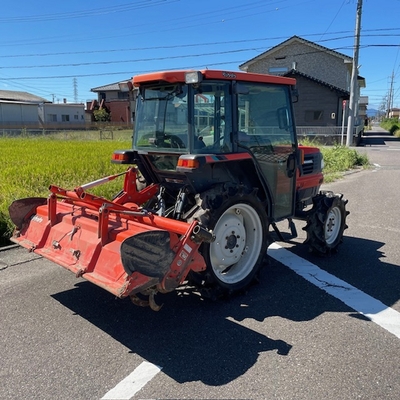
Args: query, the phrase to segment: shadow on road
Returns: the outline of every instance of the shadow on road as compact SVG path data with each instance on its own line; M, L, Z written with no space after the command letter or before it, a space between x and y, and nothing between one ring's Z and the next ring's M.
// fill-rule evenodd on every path
M252 320L265 322L258 331L269 332L268 318L276 316L298 322L311 320L326 312L339 312L354 316L354 311L338 300L317 288L280 263L273 261L262 271L260 283L251 287L247 294L215 302L202 298L195 292L183 289L158 297L157 302L164 302L164 307L158 313L132 305L129 299L120 300L89 282L80 282L73 289L52 295L56 300L124 345L132 352L157 365L163 366L163 371L177 382L200 381L208 385L217 386L230 382L242 375L256 363L260 353L273 351L282 356L288 355L292 346L281 339L273 339L246 326L248 322L239 325L238 321ZM335 275L373 296L381 296L381 300L387 304L399 300L399 290L395 287L400 281L400 271L398 267L385 263L383 254L379 250L384 243L346 237L346 242L336 256L326 259L305 257ZM363 254L357 265L349 265L349 253L362 250ZM279 331L270 334L279 337Z
M398 137L393 136L393 135L386 131L366 131L368 132L364 132L359 145L362 146L386 145L386 142L399 142L400 138Z
M120 300L113 297L99 288L87 282L80 282L74 289L53 295L55 299L127 347L130 351L139 355L148 361L163 367L163 372L178 382L201 381L208 385L216 386L223 385L234 380L243 374L256 363L261 352L273 351L282 356L287 356L292 346L281 340L275 340L228 319L234 309L241 308L241 296L228 301L218 301L214 302L201 299L197 294L183 290L161 296L157 300L164 303L163 308L157 313L145 308L134 306L129 299ZM260 303L256 307L264 307Z

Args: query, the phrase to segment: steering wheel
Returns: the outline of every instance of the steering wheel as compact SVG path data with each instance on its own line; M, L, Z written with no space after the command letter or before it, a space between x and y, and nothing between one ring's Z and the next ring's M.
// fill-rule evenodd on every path
M172 148L184 148L186 147L182 139L175 135L166 135L165 139L170 139L171 147Z

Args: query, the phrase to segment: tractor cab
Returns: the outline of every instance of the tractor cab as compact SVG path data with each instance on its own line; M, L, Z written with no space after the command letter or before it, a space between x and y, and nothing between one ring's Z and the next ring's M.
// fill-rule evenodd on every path
M259 187L261 182L264 198L269 200L274 221L292 215L294 211L295 172L297 167L297 146L293 119L291 94L294 84L292 79L273 76L205 70L201 71L174 71L136 76L133 83L138 89L135 129L133 147L138 164L148 181L160 183L168 187L190 185L195 193L206 190L216 184L232 180L232 176L237 176L238 183Z

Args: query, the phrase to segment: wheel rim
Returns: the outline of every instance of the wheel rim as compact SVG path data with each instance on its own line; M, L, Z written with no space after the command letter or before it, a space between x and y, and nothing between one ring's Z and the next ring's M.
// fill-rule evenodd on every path
M341 212L339 208L337 207L333 207L329 212L327 216L327 219L325 223L325 240L328 245L329 245L333 244L336 240L339 234L340 230L341 216Z
M256 210L247 204L241 203L228 208L221 216L214 228L214 233L216 240L210 244L210 258L212 269L218 279L223 282L229 284L233 284L241 281L247 277L252 271L258 260L262 246L263 236L263 226Z

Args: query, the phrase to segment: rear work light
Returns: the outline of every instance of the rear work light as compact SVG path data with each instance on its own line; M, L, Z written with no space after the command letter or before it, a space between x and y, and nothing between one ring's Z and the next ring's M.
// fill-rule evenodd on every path
M191 72L186 72L185 77L185 83L188 84L193 84L202 82L203 76L200 71L189 71Z

